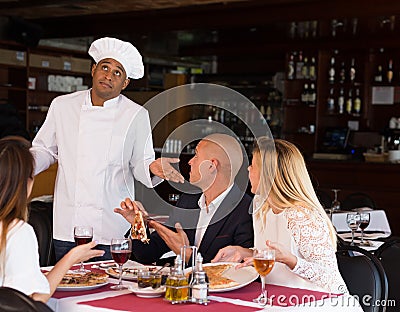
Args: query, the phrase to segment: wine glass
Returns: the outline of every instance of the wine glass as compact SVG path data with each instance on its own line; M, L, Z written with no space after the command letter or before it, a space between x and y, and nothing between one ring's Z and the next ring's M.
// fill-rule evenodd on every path
M360 245L365 245L369 246L370 245L366 242L364 242L364 231L368 226L370 222L370 213L362 212L359 213L360 217L360 224L359 226L361 230L361 240Z
M269 274L273 267L275 262L275 250L267 248L265 249L254 249L253 254L253 258L254 266L256 270L259 274L261 279L261 294L256 298L253 301L263 306L267 304L268 300L267 295L265 289L265 278L267 274Z
M75 226L74 229L74 238L76 245L80 245L88 243L92 241L93 237L93 227L89 226ZM82 261L81 261L79 269L74 271L77 273L85 274L86 273L91 271L86 269L85 269Z
M339 189L332 189L332 190L334 193L334 200L332 201L331 208L332 212L340 210L340 206L341 204L339 200L338 199L338 192L341 190Z
M360 214L356 213L349 213L348 215L347 213L346 221L348 225L351 230L352 235L351 246L354 246L354 234L355 232L358 228L360 224Z
M111 241L111 245L110 247L113 260L118 264L119 268L119 282L118 284L111 287L110 288L114 290L119 290L128 288L122 284L122 282L123 264L127 262L130 257L132 249L132 243L130 239L128 238L122 238L118 239L112 239Z

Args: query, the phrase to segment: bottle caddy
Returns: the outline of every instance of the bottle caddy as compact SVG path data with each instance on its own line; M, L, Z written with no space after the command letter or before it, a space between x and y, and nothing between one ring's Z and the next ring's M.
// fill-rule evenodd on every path
M208 301L208 281L205 273L202 268L202 262L203 260L200 254L197 254L197 247L193 246L183 246L181 249L181 254L176 257L174 267L170 269L172 270L166 281L166 287L165 300L169 301L173 304L190 302L207 305ZM184 273L184 260L186 257L186 249L192 249L192 264L190 277L188 279Z

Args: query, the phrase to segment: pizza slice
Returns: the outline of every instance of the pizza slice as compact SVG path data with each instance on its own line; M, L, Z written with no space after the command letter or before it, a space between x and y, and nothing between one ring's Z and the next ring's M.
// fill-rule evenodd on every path
M83 274L79 273L67 273L62 279L58 286L65 287L74 287L89 286L93 286L98 284L102 284L107 282L108 276L106 273L102 272L88 272Z
M148 239L145 225L142 213L138 211L135 216L134 221L132 225L131 232L131 238L139 240L145 243L149 243L149 239Z

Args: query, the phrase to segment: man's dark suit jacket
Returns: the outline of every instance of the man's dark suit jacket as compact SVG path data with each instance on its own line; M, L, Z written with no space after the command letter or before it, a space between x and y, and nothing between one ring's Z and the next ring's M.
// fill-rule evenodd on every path
M254 236L253 231L252 218L249 212L249 206L252 199L248 194L243 194L237 186L233 184L233 187L221 203L210 222L210 224L207 228L198 250L203 257L205 263L210 262L215 256L220 249L229 245L237 245L248 248L253 247L254 243ZM189 239L190 245L194 245L195 234L200 210L198 203L201 194L182 194L179 199L176 205L177 207L170 216L168 224L173 225L177 222L181 223ZM150 241L148 245L138 240L133 240L132 253L133 259L145 264L149 264L158 261L160 257L170 249L155 230L150 235Z

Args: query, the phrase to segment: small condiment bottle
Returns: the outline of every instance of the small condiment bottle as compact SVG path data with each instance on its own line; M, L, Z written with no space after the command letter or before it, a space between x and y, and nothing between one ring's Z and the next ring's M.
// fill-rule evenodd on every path
M180 255L178 255L175 260L174 266L171 270L171 274L168 277L166 281L166 286L165 299L173 303L177 303L184 302L188 300L189 287L188 282L183 272L182 263L182 259Z
M208 291L209 289L208 278L205 271L203 269L203 258L199 252L196 257L196 264L194 273L193 278L190 285L191 291L191 301L195 303L204 304L206 305L208 302Z

